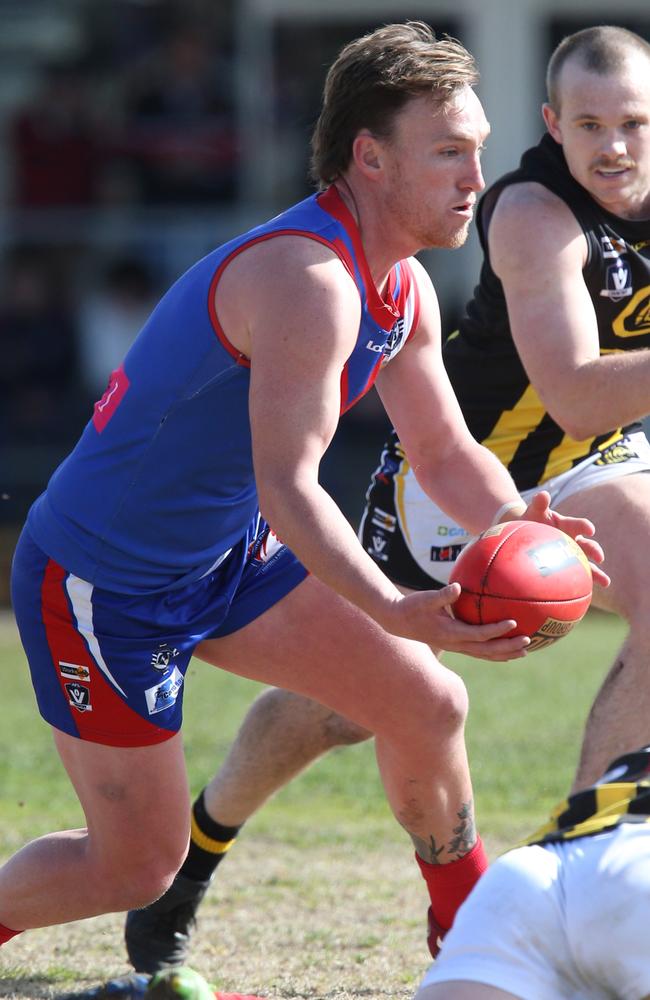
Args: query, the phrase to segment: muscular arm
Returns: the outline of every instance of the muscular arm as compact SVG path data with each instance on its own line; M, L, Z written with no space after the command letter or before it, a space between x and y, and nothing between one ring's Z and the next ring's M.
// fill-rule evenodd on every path
M312 240L296 237L278 237L246 252L225 273L220 291L220 317L231 340L252 360L249 404L255 472L261 510L276 532L314 574L386 627L391 625L390 607L401 598L399 592L363 550L345 516L318 482L319 463L334 434L339 419L341 371L355 344L360 316L360 301L356 286L332 251Z
M418 263L413 264L421 295L421 317L413 338L384 369L377 381L379 392L396 429L415 474L423 488L451 517L472 532L480 532L492 523L499 508L506 502L514 506L501 520L520 516L553 524L576 538L591 561L594 580L605 587L609 579L597 566L603 559L602 549L590 537L593 533L593 525L581 518L567 518L549 509L550 496L546 493L537 494L526 507L504 465L487 449L475 441L468 429L443 365L440 348L440 318L435 294L428 275Z
M496 512L504 502L519 500L519 495L508 472L498 459L471 436L445 371L440 350L440 317L436 296L430 279L422 266L414 260L414 270L420 293L420 318L417 330L409 343L382 371L377 381L378 390L397 431L409 461L421 486L447 513L471 532L478 532L491 524ZM520 510L526 507L522 500Z
M650 410L650 350L600 355L597 324L593 304L582 275L587 250L586 241L572 213L561 200L539 184L528 183L507 188L500 197L487 231L492 268L503 283L514 341L530 380L547 411L566 433L578 440L594 436L645 416Z

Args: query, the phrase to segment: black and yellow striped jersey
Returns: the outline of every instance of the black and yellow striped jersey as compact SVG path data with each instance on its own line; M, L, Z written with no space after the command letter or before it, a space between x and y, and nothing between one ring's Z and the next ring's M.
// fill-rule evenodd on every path
M600 451L602 463L610 464L626 457L620 437L633 428L612 428L610 432L582 442L568 437L549 415L528 378L515 347L510 330L503 287L491 267L487 242L489 218L501 190L510 185L532 181L542 184L566 202L584 232L589 248L583 275L597 317L601 354L650 347L650 220L627 221L603 210L570 174L561 147L547 133L538 145L524 153L519 168L498 180L481 198L477 215L477 226L484 254L479 283L456 332L445 342L443 350L446 368L472 434L495 453L508 468L519 490L531 488L551 477L567 471L591 454Z
M523 842L528 845L558 842L601 833L625 823L650 823L650 745L637 751L623 756L612 762L603 778L593 786L571 795L553 810L550 820Z

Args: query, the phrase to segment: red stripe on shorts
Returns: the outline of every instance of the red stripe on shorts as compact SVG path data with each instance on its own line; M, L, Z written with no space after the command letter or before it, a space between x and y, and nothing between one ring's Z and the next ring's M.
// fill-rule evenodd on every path
M80 738L107 745L123 747L153 745L169 739L174 733L156 726L139 715L127 705L105 677L95 661L77 627L69 606L65 588L66 570L50 559L45 570L41 591L42 616L49 648L62 691L68 703Z

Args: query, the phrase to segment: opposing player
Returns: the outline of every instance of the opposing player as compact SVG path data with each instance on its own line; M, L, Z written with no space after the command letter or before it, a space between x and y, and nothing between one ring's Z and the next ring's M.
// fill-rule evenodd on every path
M467 695L459 678L439 664L429 647L457 649L497 660L525 654L527 638L502 638L512 623L473 627L452 620L447 611L458 589L403 596L367 555L340 511L318 483L318 467L340 417L374 382L431 494L473 532L513 511L557 524L576 536L593 533L588 520L556 515L541 492L526 509L506 469L469 434L443 371L436 297L424 271L410 256L423 246L458 246L465 238L482 180L479 156L489 126L472 87L477 75L472 58L457 42L435 40L426 25L387 26L345 48L328 75L313 153L324 190L204 257L161 300L119 369L76 446L32 508L15 554L12 583L14 608L40 708L84 810L87 828L50 834L27 845L0 869L0 942L23 930L147 904L168 888L187 851L190 809L180 732L184 674L192 653L221 668L311 696L375 735L378 764L394 815L411 836L436 914L446 923L487 864L475 826L463 732ZM591 559L603 559L598 543L581 538ZM285 544L270 534L265 517Z
M570 35L554 51L547 72L548 103L542 109L548 132L538 145L524 154L519 169L495 182L482 198L476 221L485 254L480 281L458 331L444 346L444 362L470 430L507 466L525 498L542 486L562 512L586 511L605 546L612 586L594 593L594 604L622 616L629 624L629 633L596 699L588 720L574 788L596 781L610 759L646 740L650 697L647 568L650 537L650 447L639 422L650 410L650 137L650 44L635 34L614 26L599 26ZM467 533L427 497L396 436L389 442L369 493L363 528L364 547L396 582L415 588L430 587L432 578L444 585Z
M439 957L424 978L414 1000L604 1000L608 997L645 1000L650 996L650 965L647 952L647 929L650 918L650 746L615 759L595 785L574 794L557 806L550 820L522 846L508 852L491 866L459 911Z
M599 26L570 35L555 50L548 66L548 103L542 109L548 132L523 158L519 169L496 182L481 200L477 221L485 255L480 281L457 335L444 344L445 363L472 433L506 464L525 497L543 485L563 513L588 512L605 546L613 586L595 592L594 603L623 617L630 624L628 636L596 700L588 720L575 789L595 781L609 759L646 741L650 701L647 567L650 536L650 448L638 422L650 409L650 45L636 34L611 26ZM130 915L126 942L135 961L159 961L185 949L193 913L216 865L241 824L272 792L330 746L363 738L363 732L315 705L280 692L268 692L253 707L220 774L206 788L193 808L196 830L187 864L171 894L150 911ZM417 591L444 584L468 532L430 499L429 485L396 436L388 444L370 490L362 531L364 548L396 583ZM212 838L199 847L199 829Z

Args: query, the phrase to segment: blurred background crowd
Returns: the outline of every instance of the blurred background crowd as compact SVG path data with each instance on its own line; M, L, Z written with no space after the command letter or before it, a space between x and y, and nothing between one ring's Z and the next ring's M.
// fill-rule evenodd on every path
M461 39L477 56L482 73L480 93L494 130L484 162L487 181L515 165L522 150L540 136L544 67L551 50L564 34L593 23L617 23L650 36L649 0L621 0L615 7L600 0L373 0L56 0L0 0L0 430L0 602L6 600L6 567L25 511L79 434L99 396L157 298L184 269L217 244L311 192L307 178L308 146L327 66L344 42L382 23L414 16ZM347 416L322 470L325 479L352 520L360 514L361 494L387 425L373 398ZM423 255L439 291L446 333L451 331L478 273L478 250L474 239L461 252Z

